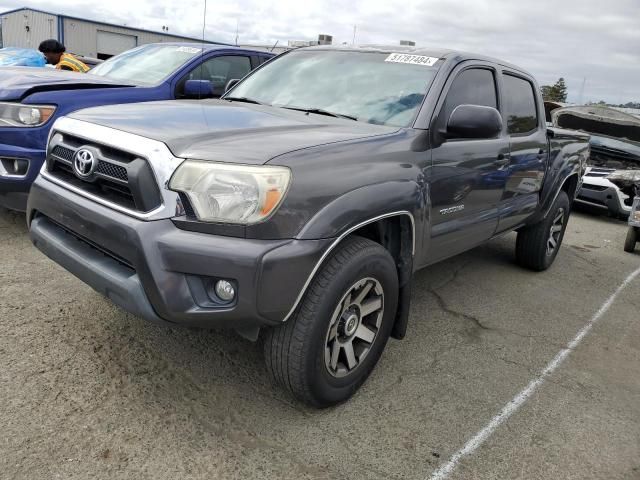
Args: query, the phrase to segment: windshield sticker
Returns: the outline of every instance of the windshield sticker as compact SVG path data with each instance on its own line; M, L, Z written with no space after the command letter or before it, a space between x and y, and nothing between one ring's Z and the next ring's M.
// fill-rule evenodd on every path
M427 66L433 66L440 58L426 56L405 54L399 53L391 53L385 60L385 62L389 62L409 64Z
M202 49L192 47L188 47L182 46L183 47L179 47L175 50L178 52L181 52L194 54L198 53L202 51Z

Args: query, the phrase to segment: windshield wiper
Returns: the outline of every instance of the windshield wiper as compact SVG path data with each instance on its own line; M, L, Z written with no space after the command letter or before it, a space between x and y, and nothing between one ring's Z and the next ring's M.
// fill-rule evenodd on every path
M338 113L333 112L319 108L307 108L287 106L282 106L282 108L293 110L300 111L308 113L324 115L339 118L347 119L351 120L356 121L359 119L357 117L349 115Z
M254 99L249 98L245 97L225 97L223 100L242 102L261 105L265 105L265 104Z

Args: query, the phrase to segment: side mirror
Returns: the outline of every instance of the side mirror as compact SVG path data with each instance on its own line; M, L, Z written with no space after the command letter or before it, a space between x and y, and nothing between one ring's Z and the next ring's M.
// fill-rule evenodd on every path
M214 96L214 91L213 86L210 81L204 80L186 80L184 87L184 96L188 98L210 98Z
M225 93L232 89L234 86L240 82L240 79L232 79L228 81L225 88Z
M502 117L496 109L491 107L475 105L459 105L453 110L447 124L446 134L447 138L486 139L494 138L501 133L503 127Z

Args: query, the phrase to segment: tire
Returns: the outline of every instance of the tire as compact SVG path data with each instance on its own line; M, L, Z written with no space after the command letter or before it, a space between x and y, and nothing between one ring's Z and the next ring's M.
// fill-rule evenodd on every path
M560 191L548 215L538 223L527 227L518 232L516 244L516 262L526 268L536 271L542 271L548 269L555 259L560 248L564 235L570 212L570 203L566 192Z
M625 252L633 253L635 250L636 244L638 240L638 227L629 227L625 241L624 248Z
M387 250L373 241L355 236L346 239L326 261L314 278L294 315L284 325L267 330L264 341L264 351L267 368L272 378L304 403L317 408L323 408L348 400L366 380L382 354L393 326L398 300L398 280L395 262ZM352 355L348 355L350 341ZM362 294L360 304L356 303Z

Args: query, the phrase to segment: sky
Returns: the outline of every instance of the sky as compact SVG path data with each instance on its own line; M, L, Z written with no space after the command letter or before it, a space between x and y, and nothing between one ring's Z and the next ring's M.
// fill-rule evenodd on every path
M571 102L604 101L615 104L640 101L640 0L467 0L238 0L234 1L208 0L205 33L206 39L235 44L237 27L240 44L287 44L287 40L315 40L320 33L333 35L335 43L352 42L355 28L355 43L398 44L400 40L414 40L418 46L453 48L496 57L523 67L532 73L541 85L554 83L559 77L565 77ZM0 12L23 6L113 23L160 31L166 25L173 34L202 37L205 0L111 0L107 2L91 0L60 0L56 2L35 0L0 0Z

